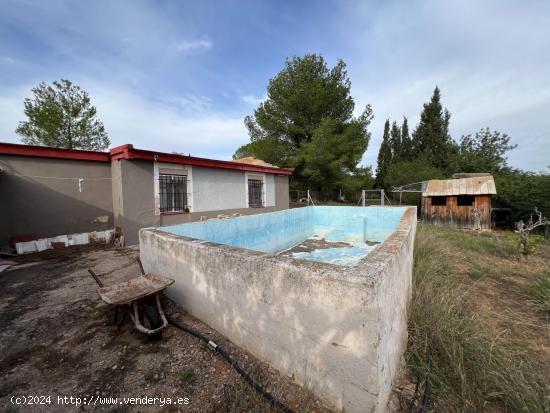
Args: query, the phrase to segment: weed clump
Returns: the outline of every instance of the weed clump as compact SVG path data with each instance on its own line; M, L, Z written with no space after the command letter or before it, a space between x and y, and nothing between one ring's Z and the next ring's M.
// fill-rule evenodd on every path
M194 375L193 371L184 369L184 370L181 371L179 375L180 382L183 384L189 383L193 379Z
M525 288L525 292L529 300L537 306L544 312L550 314L550 272L546 272L531 284Z

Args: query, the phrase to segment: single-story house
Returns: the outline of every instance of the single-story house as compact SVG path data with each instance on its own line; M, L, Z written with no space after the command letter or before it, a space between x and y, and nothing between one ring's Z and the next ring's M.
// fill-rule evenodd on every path
M480 173L473 174L454 174L453 179L441 180L431 180L423 183L422 192L422 217L423 221L439 225L447 225L457 228L476 229L483 230L491 228L491 205L492 195L496 195L496 188L494 180L490 174Z
M116 147L107 152L100 152L0 143L0 246L8 244L12 239L39 238L90 231L100 231L120 225L127 245L137 244L139 228L172 225L214 217L220 214L251 214L286 209L289 205L288 180L294 169L279 168L254 159L245 159L241 161L224 161L137 149L129 144Z

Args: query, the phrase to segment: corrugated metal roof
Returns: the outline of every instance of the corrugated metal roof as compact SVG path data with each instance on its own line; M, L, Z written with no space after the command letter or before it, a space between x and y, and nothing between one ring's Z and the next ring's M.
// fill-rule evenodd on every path
M430 180L425 187L424 186L422 196L439 196L462 195L473 195L496 194L496 188L493 177L489 175L490 176L483 176L467 178L443 180Z

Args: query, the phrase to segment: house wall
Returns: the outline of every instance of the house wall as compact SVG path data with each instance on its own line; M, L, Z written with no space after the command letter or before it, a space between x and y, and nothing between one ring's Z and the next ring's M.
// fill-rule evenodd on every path
M245 215L288 208L288 177L265 174L265 186L266 208L248 208L246 203L247 185L245 172L196 166L188 167L191 193L191 213L161 215L158 206L158 184L155 190L155 162L144 160L133 160L121 159L108 162L10 155L0 155L0 166L5 171L0 174L0 245L7 245L12 236L23 235L34 235L41 238L74 233L108 229L116 225L122 226L127 246L138 244L138 232L140 228L176 224L199 220L204 216L212 219L220 214L238 213Z
M201 217L214 218L221 214L229 214L238 213L244 215L267 212L288 208L288 176L264 175L266 208L248 208L246 203L247 193L246 172L225 170L195 166L188 166L188 186L191 210L189 213L161 213L158 205L158 185L154 184L158 176L154 169L163 168L181 168L181 165L173 165L140 160L117 160L113 163L113 174L121 177L113 180L113 191L115 223L123 228L126 245L138 244L138 232L140 228L173 225L201 220ZM278 193L281 199L276 198Z
M193 212L201 212L214 211L226 209L246 208L246 199L244 173L239 171L224 170L200 167L193 167Z
M11 155L0 155L0 166L4 171L0 176L0 245L7 245L12 236L23 235L35 235L40 238L60 235L113 228L113 202L111 186L111 165L106 162L45 158ZM79 179L83 179L79 190Z
M277 175L274 176L275 184L275 204L277 210L288 209L289 207L289 176L281 176Z
M152 227L160 225L160 217L155 214L154 180L153 177L153 163L148 161L140 160L131 160L121 159L112 162L113 178L113 190L112 194L114 207L115 224L122 227L125 238L126 245L135 245L138 241L138 232L140 228L148 227Z
M447 196L447 204L443 206L432 205L432 197L428 196L423 198L422 215L422 219L427 222L437 225L446 225L457 228L461 228L476 229L476 224L473 212L474 208L478 208L480 212L480 221L481 229L491 229L491 195L475 195L474 206L457 206L457 196Z
M160 226L168 226L197 221L206 216L206 219L215 218L221 214L234 214L249 215L275 211L289 208L288 176L281 176L266 174L266 208L247 208L246 203L246 195L247 185L244 172L219 170L217 174L210 174L209 168L193 167L193 207L191 213L181 214L171 214L161 215ZM227 180L228 186L218 185L212 185L211 180L217 178L221 178L228 172L232 172ZM218 195L204 195L205 188L211 192L213 187L218 191ZM229 205L242 205L239 207L228 208L225 204L224 198L230 196ZM208 209L213 207L217 209Z

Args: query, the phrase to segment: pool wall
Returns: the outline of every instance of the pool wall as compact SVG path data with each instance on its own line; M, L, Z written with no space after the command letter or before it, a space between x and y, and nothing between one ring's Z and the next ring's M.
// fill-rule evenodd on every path
M241 346L283 373L293 377L335 408L349 412L385 412L393 381L399 372L407 340L406 308L411 294L413 247L416 224L416 208L358 207L352 221L342 218L341 226L360 224L358 232L373 231L386 240L354 267L341 266L294 259L195 239L158 229L141 229L140 234L140 256L146 271L173 277L176 281L167 294L191 314L205 322ZM338 210L313 207L293 210L283 222L289 227L284 236L295 233L296 239L303 236L303 231L314 231L314 225L334 230ZM214 231L237 220L211 221L208 231ZM260 244L268 246L280 234L271 232ZM396 220L397 226L393 232L386 234L391 220ZM258 231L266 231L259 221L255 224ZM318 221L306 215L319 213ZM229 232L241 230L236 223ZM262 215L279 214L273 213L247 217L261 219ZM378 216L380 222L369 227ZM230 235L220 233L218 240ZM360 219L363 213L367 221ZM285 239L282 244L293 241Z

